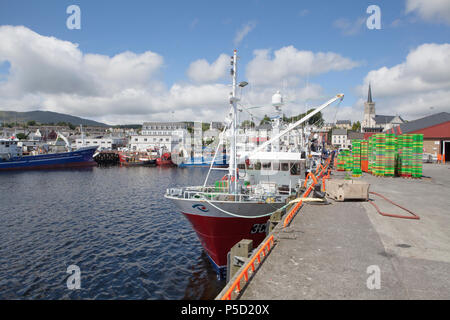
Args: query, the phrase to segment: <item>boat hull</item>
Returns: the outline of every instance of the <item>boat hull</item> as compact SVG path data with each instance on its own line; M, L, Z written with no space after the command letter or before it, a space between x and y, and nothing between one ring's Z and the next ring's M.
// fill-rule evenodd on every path
M93 160L93 155L98 147L86 147L88 148L83 148L76 151L62 153L48 154L32 156L15 157L10 160L6 160L0 161L0 171L27 170L52 169L87 167L95 166L98 164Z
M242 239L249 239L253 240L253 247L257 247L266 237L266 224L271 214L284 205L282 203L232 202L215 202L201 201L190 199L179 199L170 197L190 223L195 231L203 247L213 264L220 278L225 277L227 261L227 255L231 248ZM226 212L232 213L236 215L227 214Z
M165 159L157 158L156 161L156 165L159 166L174 166L174 163L169 159Z

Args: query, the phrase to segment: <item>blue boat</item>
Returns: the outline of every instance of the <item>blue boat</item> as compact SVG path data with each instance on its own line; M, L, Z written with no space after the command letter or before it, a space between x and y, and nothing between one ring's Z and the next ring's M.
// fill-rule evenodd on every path
M178 164L179 169L180 168L193 167L210 167L213 160L213 158L211 157L193 157L185 160ZM213 167L218 168L228 168L228 164L224 155L224 159L216 159L214 162Z
M62 168L84 167L89 166L95 166L96 162L93 160L93 156L98 146L96 146L81 148L75 151L72 151L60 153L52 153L36 155L31 155L23 156L22 153L21 148L17 146L17 140L0 140L0 171L19 170L49 169Z

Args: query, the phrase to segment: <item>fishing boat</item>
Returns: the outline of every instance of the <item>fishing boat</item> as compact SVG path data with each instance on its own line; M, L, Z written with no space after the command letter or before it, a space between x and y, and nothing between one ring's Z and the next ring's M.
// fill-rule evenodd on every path
M166 152L162 154L162 156L157 158L156 161L156 165L159 166L174 166L174 163L172 162L171 153L167 152Z
M237 167L241 163L251 165L251 161L261 153L267 152L268 147L285 135L290 131L316 114L335 101L344 99L342 94L336 96L304 117L276 135L268 141L259 146L250 153L243 153L238 156L236 150L237 116L237 104L239 100L236 96L237 54L236 49L231 59L232 71L232 92L229 99L230 105L229 118L224 121L227 125L225 131L220 134L220 140L203 185L178 188L171 188L166 190L165 198L172 200L182 213L190 222L218 274L218 278L224 278L226 273L227 255L231 248L242 239L252 239L254 247L258 246L266 236L266 227L268 219L275 211L284 207L289 197L296 193L302 182L302 175L295 175L294 184L284 180L277 182L254 175L254 181L247 180L242 178L242 171ZM224 144L227 135L230 146L230 159L228 169L218 168L213 167L217 152ZM211 170L226 170L227 172L221 180L217 181L212 185L207 185ZM281 154L273 154L270 163L279 162L279 156L284 161L299 162L301 158L301 151L298 158L283 159Z
M120 151L119 154L119 159L120 165L129 167L136 166L156 166L157 160L156 158L152 156L152 154L140 152L126 152Z
M220 168L229 168L228 159L226 153L222 151L221 157L215 157L214 151L210 150L204 147L201 152L196 153L192 151L193 152L188 152L185 148L181 148L180 150L172 155L172 162L180 168L199 167L203 167L208 168L212 165L213 167Z
M71 151L56 153L46 153L27 155L23 155L22 148L18 146L18 140L12 139L0 139L0 171L19 170L51 169L62 168L85 167L96 166L96 162L93 160L93 156L98 146L87 147L81 148L75 151Z

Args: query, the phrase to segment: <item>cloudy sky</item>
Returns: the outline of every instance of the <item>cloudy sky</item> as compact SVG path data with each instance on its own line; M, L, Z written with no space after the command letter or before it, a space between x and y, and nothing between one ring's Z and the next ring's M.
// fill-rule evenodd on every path
M371 14L366 11L371 1L201 1L128 1L0 0L0 110L28 111L45 110L66 113L112 124L138 123L161 120L184 120L221 121L228 110L230 56L234 48L238 49L239 61L238 81L246 80L250 84L240 92L242 102L256 118L273 113L270 103L272 94L279 89L284 96L286 103L284 110L287 115L295 115L324 102L338 93L345 93L344 103L326 109L326 119L331 122L344 119L361 120L369 81L372 85L377 114L400 115L409 120L440 111L450 111L450 0L417 0L375 1L381 10L381 30L370 30L365 23ZM69 30L65 22L70 15L65 10L74 3L81 8L81 30ZM250 118L249 114L243 112L241 119Z

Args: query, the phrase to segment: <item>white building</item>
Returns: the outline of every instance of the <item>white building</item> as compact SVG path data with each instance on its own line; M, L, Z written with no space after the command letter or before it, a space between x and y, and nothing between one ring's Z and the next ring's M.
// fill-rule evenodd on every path
M130 137L129 144L129 149L133 151L144 151L158 149L162 150L163 149L168 152L170 152L178 145L184 145L187 140L189 133L185 130L174 132L171 134L142 135L135 135Z
M75 148L78 149L82 147L93 146L97 145L98 146L98 150L117 150L117 149L122 147L126 147L128 142L128 139L120 137L104 137L102 138L79 138L75 140Z
M172 135L174 132L187 129L187 124L183 122L145 122L142 127L141 134L141 135L145 136L146 135Z
M348 148L347 130L345 129L334 129L332 132L332 145L339 148Z
M131 135L129 142L129 149L135 151L144 151L158 149L163 149L166 151L170 152L179 144L184 144L187 140L189 136L187 129L187 124L183 122L145 122L142 127L141 134L139 135Z

